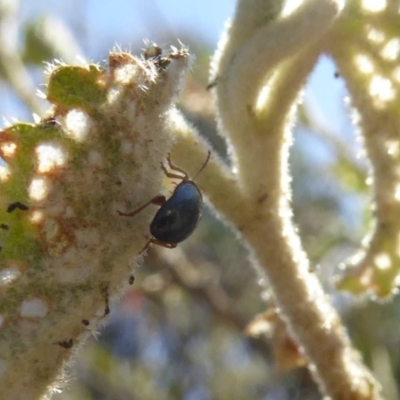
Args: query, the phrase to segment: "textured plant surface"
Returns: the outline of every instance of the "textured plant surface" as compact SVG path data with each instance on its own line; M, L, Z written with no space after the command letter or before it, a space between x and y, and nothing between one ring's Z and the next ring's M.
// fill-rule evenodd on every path
M0 243L2 247L0 278L0 386L5 397L12 399L37 398L56 386L62 366L108 312L109 299L118 296L127 285L139 251L147 240L152 210L144 211L132 219L119 216L117 211L130 211L163 191L161 163L169 151L175 163L192 175L204 161L209 147L174 107L182 73L188 65L188 51L173 49L161 57L157 47L151 47L139 59L122 52L110 54L108 70L95 65L77 66L56 65L50 68L46 98L53 104L48 116L36 125L16 124L0 132L0 154L6 164L0 171ZM373 190L374 223L358 254L342 265L347 274L337 280L337 287L357 294L367 292L382 298L394 294L399 282L400 207L399 164L400 151L398 94L400 78L398 63L400 51L399 5L397 1L337 0L306 0L295 3L278 0L239 0L234 17L226 31L212 63L210 85L215 93L220 134L228 141L232 167L228 169L214 153L197 181L217 213L235 230L250 252L253 264L271 287L277 309L259 316L248 331L278 318L284 321L297 348L296 362L307 365L325 397L339 400L381 399L381 388L352 346L338 315L310 265L292 218L288 157L296 113L307 78L323 53L332 57L351 94L354 119L359 128L371 169L369 181ZM218 309L224 317L242 326L244 322L234 320L227 307ZM177 271L175 279L189 285Z
M109 301L126 287L136 258L146 238L148 216L145 212L134 220L119 216L117 211L131 210L134 204L146 201L160 190L162 177L159 162L171 146L171 136L168 132L168 115L171 101L177 93L182 72L188 64L188 53L184 50L173 50L164 58L144 60L125 53L110 53L108 70L95 65L77 66L54 66L49 72L47 98L53 105L50 115L38 125L16 124L0 132L0 152L7 165L1 169L1 239L0 362L2 397L12 399L38 398L53 386L62 365L109 311Z

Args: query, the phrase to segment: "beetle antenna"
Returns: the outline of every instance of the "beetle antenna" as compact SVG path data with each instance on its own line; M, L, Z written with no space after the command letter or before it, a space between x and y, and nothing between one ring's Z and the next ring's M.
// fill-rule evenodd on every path
M199 170L196 174L192 179L193 182L197 177L203 170L206 166L209 160L211 155L211 151L209 149L207 157L205 161Z

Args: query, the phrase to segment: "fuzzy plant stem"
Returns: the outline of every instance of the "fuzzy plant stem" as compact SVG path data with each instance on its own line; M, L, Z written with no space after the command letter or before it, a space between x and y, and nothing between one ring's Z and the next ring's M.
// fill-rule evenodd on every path
M308 361L309 367L326 398L338 400L363 399L380 399L379 387L361 360L359 353L351 347L350 341L337 313L330 303L317 277L310 269L309 263L292 220L288 167L288 161L292 122L300 92L320 53L324 37L340 9L338 2L327 0L305 2L289 16L276 17L277 2L254 1L257 13L246 8L246 1L239 2L238 9L215 60L213 78L216 85L217 103L221 133L227 138L236 174L232 174L224 168L218 168L218 160L212 159L209 166L198 180L215 208L229 222L233 224L248 247L255 267L263 270L270 283L275 299L293 337ZM190 127L177 123L178 140L174 144L173 155L189 165L196 157L194 153L202 146L200 141L189 134Z
M291 142L291 124L294 108L300 91L317 58L324 35L336 16L340 6L333 1L311 1L306 1L289 16L278 18L262 26L255 24L251 36L248 28L242 42L233 34L217 59L216 73L218 77L217 96L221 124L232 145L237 160L238 182L248 200L249 215L235 216L236 223L241 233L248 243L255 262L263 268L271 285L277 303L293 337L300 346L309 363L309 367L324 394L334 399L373 399L380 398L370 372L363 365L359 355L352 347L335 309L331 305L316 276L310 271L308 259L301 246L300 240L292 221L288 168L288 153ZM230 28L235 31L235 19Z
M348 275L338 286L346 289L350 283L353 292L361 292L368 291L379 297L385 297L398 292L399 281L400 277L398 267L400 260L399 244L400 232L400 182L399 178L400 160L400 145L398 99L395 95L400 89L399 83L394 72L396 66L382 60L375 60L371 55L360 52L360 43L365 45L365 39L361 31L358 36L354 34L352 42L342 45L343 35L337 29L337 37L332 42L331 53L342 75L346 78L347 84L352 100L352 105L358 110L354 120L360 127L364 145L371 167L370 182L373 188L374 200L373 211L374 223L371 230L363 241L361 249L349 260L347 267L349 267ZM378 54L379 48L374 50Z
M53 391L64 386L63 368L91 334L95 333L110 311L110 304L127 289L131 272L138 260L138 255L149 237L148 230L153 211L150 207L135 218L123 217L120 212L128 212L161 193L163 174L160 163L166 156L172 144L170 124L170 109L179 90L182 76L188 65L189 55L187 51L174 49L164 57L134 57L128 53L116 52L110 53L108 70L97 65L75 66L54 65L50 71L46 97L53 105L49 118L36 125L18 123L0 131L0 156L8 164L0 168L0 393L1 399L20 400L49 398Z

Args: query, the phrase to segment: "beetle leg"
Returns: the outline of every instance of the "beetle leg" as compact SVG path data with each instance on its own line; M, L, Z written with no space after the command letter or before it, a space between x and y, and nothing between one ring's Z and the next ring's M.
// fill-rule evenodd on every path
M180 179L184 181L190 180L189 179L188 174L183 170L180 168L171 163L170 153L168 153L167 156L167 160L169 168L173 171L176 171L181 173L185 176L182 177L179 175L175 173L169 172L161 162L161 166L163 170L167 177L172 178ZM196 180L195 179L205 167L207 164L209 160L211 155L211 151L208 151L207 157L200 169L192 180Z
M148 202L134 210L128 213L124 213L117 210L118 214L121 216L133 217L149 205L152 204L159 205L157 206L162 206L166 201L166 200L165 196L161 195L157 195L159 196L156 196Z
M184 176L179 175L171 172L167 170L165 166L164 166L162 162L160 163L161 167L165 174L168 178L184 180L188 180L188 175L183 172L181 173L184 173Z
M166 201L166 197L163 195L157 195L159 196L155 196L150 202L155 205L157 205L161 207Z
M162 242L154 238L150 238L146 243L145 245L139 253L139 255L146 251L151 243L157 245L161 247L172 249L178 246L176 245L178 244L170 244Z
M145 245L138 254L140 255L145 252L148 248L151 242L151 239L149 239L146 243Z
M172 249L178 246L176 245L178 244L174 244L166 243L162 242L154 238L152 238L149 240L149 244L152 243L161 247Z
M184 180L186 180L188 179L188 175L185 171L178 167L172 164L171 160L170 153L168 153L166 158L168 163L169 168L172 170L177 171L183 174L184 176Z

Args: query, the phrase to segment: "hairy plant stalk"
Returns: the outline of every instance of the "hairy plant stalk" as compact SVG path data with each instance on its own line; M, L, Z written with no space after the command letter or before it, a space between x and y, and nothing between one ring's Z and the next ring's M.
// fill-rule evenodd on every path
M341 280L339 287L343 289L349 289L354 293L371 292L374 296L385 297L397 293L400 280L399 266L400 262L399 242L400 234L400 181L399 177L400 159L400 146L398 98L396 94L400 89L399 81L396 77L397 65L392 62L392 56L388 49L385 57L378 58L375 54L385 54L382 49L393 40L390 36L380 44L368 41L365 29L352 29L352 38L346 44L341 43L347 28L336 29L336 40L332 41L330 50L342 75L346 78L347 87L351 95L352 104L358 112L354 114L354 122L360 127L364 145L371 167L369 182L373 189L374 204L373 209L373 226L363 241L359 251L348 261L348 275ZM382 24L386 19L384 14L379 20ZM375 29L372 24L369 30ZM393 38L398 40L398 35Z
M348 399L380 399L379 386L361 360L359 353L353 349L336 311L331 305L316 276L311 270L292 219L292 211L290 205L290 178L288 174L288 157L291 140L291 126L299 94L323 47L326 33L338 12L339 6L335 1L326 0L322 1L306 1L290 15L283 17L276 17L271 21L269 10L264 20L268 22L264 26L260 14L253 15L254 25L251 24L251 11L246 19L241 13L247 13L244 3L239 2L238 10L217 56L213 70L221 131L227 137L237 174L232 175L222 170L217 174L214 170L215 166L211 159L210 166L198 180L213 205L229 222L233 223L248 246L254 265L263 269L270 283L276 302L289 329L308 361L309 367L324 394L329 398L341 400ZM181 125L177 130L179 137L174 146L173 155L181 160L189 160L201 145L199 140L192 140L192 152L183 154L192 136L188 134L190 127ZM240 20L247 22L246 28L235 23ZM229 194L224 196L225 186Z
M277 194L282 192L281 185L287 189L286 177L281 169L286 167L289 148L287 144L279 159L274 163L269 156L264 158L267 164L263 168L269 175L273 174L283 177L283 181L278 180L270 186L264 186L265 193L276 193L274 200L270 195L251 200L240 191L235 178L213 157L207 167L197 180L204 193L217 213L236 230L240 238L246 242L250 252L253 256L252 261L257 270L263 269L267 276L278 305L282 312L281 317L287 322L289 329L309 363L309 367L324 393L332 399L380 399L377 383L362 363L359 353L352 348L347 335L334 308L330 304L329 297L325 294L317 277L311 270L308 260L301 247L297 233L291 221L291 213L286 200ZM207 144L200 139L192 127L180 123L176 128L177 139L174 143L172 154L185 168L193 166L193 160L201 160L207 150ZM279 142L273 148L270 140L271 150L279 148ZM282 138L276 136L275 140L281 142ZM286 135L290 135L290 131L286 131Z
M50 72L47 97L54 105L50 117L38 125L16 124L0 132L0 155L7 164L0 169L0 355L0 385L2 398L15 400L38 399L66 383L61 373L62 367L106 317L109 311L109 304L127 288L131 271L148 236L148 228L152 212L151 207L133 219L119 215L118 211L126 212L161 193L163 174L160 164L171 146L170 109L189 59L187 51L173 49L166 57L154 59L136 58L126 53L110 53L108 71L94 65L80 66L55 66Z

